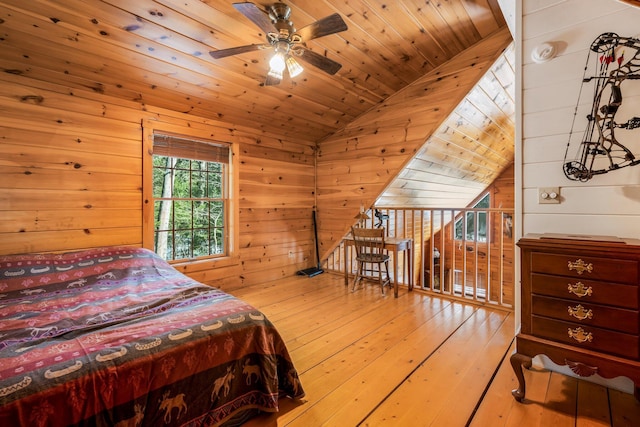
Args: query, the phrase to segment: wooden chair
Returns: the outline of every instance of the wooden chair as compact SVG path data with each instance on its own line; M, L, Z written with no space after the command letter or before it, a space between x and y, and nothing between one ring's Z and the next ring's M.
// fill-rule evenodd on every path
M384 287L391 284L388 266L390 257L386 252L384 248L384 238L385 230L381 228L363 228L351 227L356 253L357 271L353 286L353 291L355 291L358 282L364 278L368 278L373 279L377 277L383 296L385 293ZM386 274L386 279L383 280L383 264ZM376 273L367 275L365 272Z

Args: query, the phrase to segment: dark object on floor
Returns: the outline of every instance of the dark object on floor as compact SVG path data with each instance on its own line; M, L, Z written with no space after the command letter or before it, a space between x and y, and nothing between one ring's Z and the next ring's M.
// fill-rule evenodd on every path
M317 266L308 268L297 271L297 275L302 275L312 277L323 273L325 271L321 267L318 244L318 237L316 217L316 213L315 208L312 213L313 225L315 242L316 250L316 254Z
M324 272L324 270L318 267L312 267L297 271L297 275L302 275L306 276L311 277L315 276Z

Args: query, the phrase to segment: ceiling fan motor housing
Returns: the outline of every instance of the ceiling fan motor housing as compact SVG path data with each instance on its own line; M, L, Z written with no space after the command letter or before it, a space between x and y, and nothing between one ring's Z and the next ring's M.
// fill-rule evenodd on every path
M291 14L291 10L289 6L283 3L279 2L272 5L269 10L269 15L274 25L278 31L278 39L284 39L288 40L291 35L296 32L292 22L289 19Z

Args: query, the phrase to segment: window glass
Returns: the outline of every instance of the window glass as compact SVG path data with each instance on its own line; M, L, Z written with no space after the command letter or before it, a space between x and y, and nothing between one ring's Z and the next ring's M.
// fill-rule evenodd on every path
M464 213L461 217L456 220L455 225L455 239L458 240L466 240L470 241L487 242L487 211L469 211ZM490 208L490 196L488 193L473 206L473 208Z
M229 169L229 148L226 144L211 143L180 137L165 135L154 135L153 167L154 227L154 241L156 253L168 260L179 260L209 257L224 256L228 254L227 223L226 211L229 207L228 193Z

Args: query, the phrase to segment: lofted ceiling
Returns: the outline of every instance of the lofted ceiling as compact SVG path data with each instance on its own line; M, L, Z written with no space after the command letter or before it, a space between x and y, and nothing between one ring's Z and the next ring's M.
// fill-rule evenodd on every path
M467 207L514 160L515 104L515 49L512 42L464 98L431 135L416 154L394 179L376 201L376 206L399 206L429 208L458 207Z
M273 137L286 137L322 149L324 142L336 141L336 135L350 133L391 99L397 99L417 91L415 84L430 75L437 86L439 70L444 70L449 62L466 52L472 68L473 58L498 57L504 45L496 52L496 44L480 43L508 27L497 0L290 0L291 20L298 29L334 13L341 14L349 30L308 41L306 48L343 65L335 75L330 75L302 61L305 71L296 78L285 77L278 86L264 86L271 50L258 50L215 60L208 52L265 42L265 34L227 0L0 0L0 69L43 81L91 90L130 101L223 121L239 128L250 127ZM459 113L434 136L430 130L420 142L434 141L438 148L442 165L436 173L451 183L467 180L483 185L513 159L512 123L502 116L512 107L494 108L512 88L493 74L481 88L484 100L499 100L485 112ZM448 99L458 105L479 81L475 79L459 79L455 85L444 86ZM406 183L387 187L399 200L408 198L411 185ZM403 168L414 154L424 157L426 152L415 149L401 162ZM259 0L254 3L264 10L275 2ZM486 161L479 160L488 145L491 149ZM467 97L476 110L486 107ZM483 163L484 172L478 173L478 163ZM506 152L498 143L511 146ZM442 109L452 112L453 106Z

